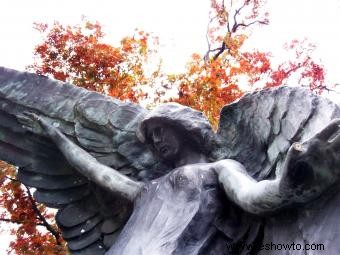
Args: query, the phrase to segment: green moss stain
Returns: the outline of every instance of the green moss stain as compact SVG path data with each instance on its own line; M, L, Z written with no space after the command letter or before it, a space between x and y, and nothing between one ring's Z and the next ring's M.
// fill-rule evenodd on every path
M5 133L4 135L0 130L0 140L4 140L5 137Z

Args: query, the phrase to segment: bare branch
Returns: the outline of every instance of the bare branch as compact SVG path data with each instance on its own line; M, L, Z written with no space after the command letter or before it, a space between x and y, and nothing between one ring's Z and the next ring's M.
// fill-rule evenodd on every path
M27 194L32 206L32 208L36 214L41 223L36 224L39 225L44 226L55 238L56 239L56 243L59 245L61 244L60 237L60 233L56 230L47 222L45 218L41 213L33 197L31 192L27 186L18 180L14 178L7 176L5 176L5 178L11 181L20 183L25 187ZM22 224L26 222L22 221L19 221L8 219L0 219L0 221L4 221L18 224Z
M247 0L243 2L242 6L235 10L233 17L234 25L233 23L232 29L230 29L231 23L229 19L227 21L227 29L229 33L235 33L241 27L249 27L255 24L261 24L265 25L269 23L265 20L255 20L247 24L243 23L238 23L237 19L243 9L249 4L249 0ZM208 45L208 49L204 57L205 62L206 61L210 59L210 53L217 52L213 57L213 60L215 60L226 50L230 50L227 46L225 42L222 43L221 47L215 48L216 49L211 49L211 44L208 37L209 27L211 23L216 17L215 17L210 20L208 24L207 29L206 37ZM222 2L222 6L225 10L225 4L224 0ZM233 4L233 0L230 0L230 5L232 8Z
M227 47L226 48L226 44L227 43L223 42L221 47L217 49L220 50L214 55L213 60L215 60L225 51Z
M11 223L16 224L22 224L25 222L23 221L16 220L4 218L0 218L0 221Z
M209 60L209 54L211 51L211 45L209 39L209 30L210 24L218 17L216 16L212 18L211 18L208 23L207 26L206 35L206 39L208 47L208 49L204 57L204 60L207 61Z
M233 32L236 32L237 28L242 26L243 27L248 27L257 23L264 25L266 25L269 23L266 21L256 20L247 24L241 23L237 24L237 26L235 27L233 27Z
M211 52L212 53L218 51L213 57L213 60L215 60L226 50L230 50L227 46L225 42L223 42L221 47L210 50L206 53L204 59L205 61L209 60L209 56Z
M234 22L232 30L232 32L236 32L238 23L237 21L237 17L242 9L247 5L248 1L245 1L241 7L235 11L234 16L233 15Z
M22 183L20 181L14 178L7 176L5 176L5 178L11 181L15 182L19 182Z
M230 24L229 19L229 15L228 13L227 26L227 30L230 34ZM222 3L222 8L223 8L225 12L227 12L226 9L225 5L225 1L223 0ZM233 3L233 1L231 0L230 6L232 7Z
M26 221L24 220L17 220L6 218L0 218L0 221L10 223L16 224L20 225L26 223ZM37 225L41 226L45 226L41 223L37 223Z
M60 233L56 230L47 222L45 218L41 213L33 197L31 192L27 186L23 184L25 186L26 190L27 193L32 205L32 208L37 215L39 220L41 221L43 226L54 236L58 245L62 244L61 243L60 238Z
M321 91L325 90L325 91L333 93L340 94L340 92L334 89L329 88L327 85L319 85L316 87L314 88L317 89ZM302 85L302 87L309 87L309 85Z

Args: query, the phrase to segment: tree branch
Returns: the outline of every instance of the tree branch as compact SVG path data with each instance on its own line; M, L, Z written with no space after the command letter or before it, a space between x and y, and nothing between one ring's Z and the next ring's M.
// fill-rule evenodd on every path
M315 89L319 89L320 91L325 90L325 91L337 94L340 94L340 91L338 91L334 89L329 88L327 85L317 85L319 86L315 87ZM309 87L309 85L302 85L302 87ZM335 85L337 85L336 83Z
M10 223L16 224L20 225L26 223L26 221L10 219L6 218L0 218L0 221ZM37 225L42 226L43 226L45 225L41 223L37 223Z
M56 230L47 222L45 218L40 211L33 197L31 192L27 186L18 180L14 178L7 176L5 176L5 178L11 181L20 183L25 187L27 194L32 206L32 208L36 214L41 223L36 224L42 226L43 226L55 237L57 245L61 245L61 240L60 242L61 236L60 238L60 233ZM5 218L1 219L0 220L0 221L4 221L18 224L22 224L26 222L22 221L17 221L9 219L3 219Z
M247 5L248 1L245 1L241 7L235 11L234 16L233 15L234 22L232 30L232 32L236 32L238 23L237 21L237 17L242 9Z
M215 60L227 49L226 44L227 43L223 42L221 47L214 50L213 51L219 50L218 51L215 55L214 54L213 60Z
M4 177L9 180L15 182L17 182L22 183L20 181L14 178L7 176Z
M0 218L0 221L11 223L16 224L22 224L25 222L23 221L15 220L4 218Z
M210 25L214 20L215 19L218 17L216 16L212 18L211 18L207 25L206 35L206 39L208 47L208 49L204 57L204 60L207 61L209 60L209 54L211 51L211 45L209 39L209 29Z
M248 27L252 25L257 23L265 25L269 24L268 23L267 21L256 20L247 24L242 23L238 23L237 25L233 27L233 32L236 32L237 28L242 26L243 27Z
M24 184L23 185L25 186L26 190L27 193L32 205L32 208L37 215L39 220L41 221L43 226L54 236L58 245L61 245L60 237L60 233L56 230L47 222L45 218L41 213L33 197L31 192L28 187Z
M234 23L232 27L232 29L230 29L230 21L228 18L227 25L227 29L229 33L233 33L237 32L237 29L241 27L249 27L257 23L265 25L269 23L265 20L255 20L247 24L243 23L238 23L237 18L240 14L241 11L249 4L249 0L245 0L242 6L235 10L235 12L233 16ZM206 61L210 58L210 53L218 51L217 52L213 57L213 60L215 60L226 50L230 50L227 46L225 42L222 43L221 47L213 49L211 49L211 45L208 36L209 26L215 17L213 18L212 18L208 24L206 37L208 45L208 50L204 57L205 62ZM224 4L224 0L223 0L222 5L223 8L225 8ZM233 5L233 1L231 0L230 4Z

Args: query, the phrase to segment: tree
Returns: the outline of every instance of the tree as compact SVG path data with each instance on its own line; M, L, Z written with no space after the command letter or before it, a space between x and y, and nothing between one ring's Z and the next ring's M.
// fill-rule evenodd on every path
M62 255L66 254L66 245L62 238L58 229L54 223L54 214L47 210L44 205L36 203L29 188L25 186L15 179L16 171L15 167L8 164L0 160L0 190L1 194L0 201L0 206L3 210L0 214L0 221L14 224L16 227L12 228L11 233L16 236L16 240L10 243L9 254L24 254L28 255L32 254L49 254Z
M157 39L142 31L138 31L133 37L126 37L122 39L119 46L115 47L103 42L104 35L100 24L91 22L84 19L82 25L69 26L65 26L56 21L51 28L46 24L36 23L35 28L42 34L44 41L35 47L35 62L28 68L39 74L51 76L56 79L69 82L77 86L109 95L122 100L126 99L136 102L139 98L143 98L143 94L140 86L148 84L149 81L145 70L148 60L155 50L152 47L157 45Z
M211 0L210 20L206 36L209 50L204 54L194 53L188 63L185 71L178 74L167 74L162 71L160 64L152 66L149 61L157 57L157 38L138 30L134 36L123 38L118 46L113 46L104 42L104 34L99 23L88 22L85 18L81 25L65 26L57 22L50 27L45 24L34 24L43 39L42 43L36 46L34 62L29 68L39 74L45 75L124 100L140 102L153 96L152 104L169 100L181 103L203 111L215 127L218 121L219 112L222 106L237 99L247 91L260 88L279 86L288 82L291 77L301 85L308 86L319 93L325 88L323 67L315 62L309 55L316 47L306 41L301 42L294 40L285 47L293 53L293 58L276 66L272 64L270 52L250 51L243 49L253 27L268 24L268 14L262 11L264 0L228 1L228 5L223 1ZM19 232L13 231L17 239L11 243L10 254L66 254L65 245L52 219L54 214L35 202L29 189L18 182L15 178L16 169L1 161L0 192L0 204L4 211L0 216L0 220L17 224ZM169 98L168 93L177 91L176 95Z
M243 46L248 37L252 27L260 25L268 25L268 13L261 12L264 2L260 0L230 1L228 7L224 1L211 0L211 17L208 25L206 39L207 37L208 49L204 56L193 54L185 72L181 74L171 77L170 82L178 87L178 95L172 100L195 108L204 112L216 127L218 121L220 109L243 95L247 91L269 87L273 87L287 84L290 77L294 77L296 85L307 86L319 93L326 88L324 84L324 68L310 57L316 46L305 40L301 42L294 40L286 46L287 51L293 51L293 58L275 67L271 60L271 53L256 50L250 51L243 50Z

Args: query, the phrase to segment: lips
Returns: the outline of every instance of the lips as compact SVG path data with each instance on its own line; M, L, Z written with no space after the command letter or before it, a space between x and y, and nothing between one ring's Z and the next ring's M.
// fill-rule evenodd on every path
M165 145L160 147L160 151L162 154L166 154L169 150L168 146Z

